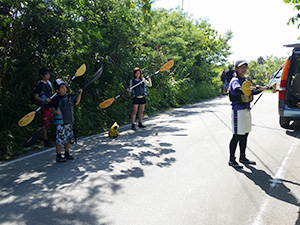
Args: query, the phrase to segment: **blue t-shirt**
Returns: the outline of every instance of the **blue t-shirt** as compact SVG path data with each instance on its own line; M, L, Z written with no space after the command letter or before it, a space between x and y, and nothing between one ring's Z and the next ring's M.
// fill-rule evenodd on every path
M243 78L235 76L235 77L232 78L229 85L229 95L236 96L241 95L241 93L235 91L236 88L240 88L241 89L243 82L247 80L245 77ZM236 110L251 109L250 106L250 102L246 103L240 102L242 101L237 101L233 100L232 103L232 110Z

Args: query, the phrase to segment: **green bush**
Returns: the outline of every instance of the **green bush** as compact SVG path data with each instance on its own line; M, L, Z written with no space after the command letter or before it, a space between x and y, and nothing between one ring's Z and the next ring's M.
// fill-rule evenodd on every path
M102 64L104 68L103 75L84 91L80 105L75 107L76 126L78 135L88 135L97 133L107 129L116 121L120 124L129 122L132 109L130 94L125 93L106 109L99 109L98 104L107 99L114 97L123 92L129 85L133 68L137 66L141 68L145 76L149 75L156 71L171 58L176 62L170 71L162 72L153 77L153 87L148 89L147 104L145 114L152 115L171 108L178 107L218 95L219 91L219 83L214 81L214 77L218 77L220 68L225 64L230 49L228 42L233 35L229 32L222 36L218 36L207 21L195 21L179 10L168 11L159 9L151 11L151 0L137 1L118 0L104 1L80 1L80 5L76 1L38 0L29 0L9 1L5 0L2 4L2 13L0 17L0 129L0 160L6 160L31 149L24 149L23 145L40 127L40 111L32 123L25 127L20 128L16 123L24 116L37 108L33 100L33 91L38 81L38 72L41 67L47 67L50 71L52 83L57 78L70 79L81 64L85 63L87 67L86 73L82 76L75 79L70 85L68 92L74 94L91 78ZM48 134L51 140L55 138L55 129L53 125Z

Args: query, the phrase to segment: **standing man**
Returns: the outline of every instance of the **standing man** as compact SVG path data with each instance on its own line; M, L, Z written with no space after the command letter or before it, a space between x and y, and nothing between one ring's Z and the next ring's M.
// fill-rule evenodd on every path
M227 94L228 85L229 83L227 77L227 71L224 69L221 75L221 80L223 84L222 89L221 87L221 92L223 95Z
M235 71L233 70L233 66L229 66L229 69L226 73L228 83L230 83L231 79L232 79Z
M235 75L231 80L229 87L229 97L232 104L232 128L233 136L230 142L229 148L230 152L229 165L235 168L240 169L244 167L235 161L235 153L238 143L240 148L240 155L239 162L246 164L251 164L255 165L256 161L252 161L246 158L246 153L247 141L248 135L251 130L251 122L250 103L253 99L253 95L260 93L263 89L259 88L252 91L250 96L245 96L242 90L242 84L248 79L244 78L248 68L248 62L244 60L238 60L235 65Z

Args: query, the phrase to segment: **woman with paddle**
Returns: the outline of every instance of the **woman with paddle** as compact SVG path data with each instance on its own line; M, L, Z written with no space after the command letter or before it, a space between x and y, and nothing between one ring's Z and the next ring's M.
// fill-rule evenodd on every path
M238 60L235 65L235 75L231 80L229 86L229 97L232 104L232 116L231 120L232 124L232 131L233 135L229 145L230 158L229 159L229 165L237 169L241 169L244 167L235 161L235 153L238 143L240 148L240 153L239 162L245 164L250 164L254 165L257 163L255 161L249 160L246 156L247 139L250 131L251 131L251 122L250 103L253 99L253 95L258 94L264 90L260 87L252 90L249 88L244 88L245 84L249 82L245 77L248 67L247 61L243 60Z
M139 115L139 121L138 126L139 128L143 128L147 127L142 124L143 115L145 107L146 101L146 97L147 93L146 86L150 87L152 86L152 82L150 77L148 76L145 78L143 78L142 71L137 67L133 70L132 79L130 82L130 86L131 87L127 89L128 93L131 89L133 108L131 119L132 126L131 128L132 130L136 130L135 123L136 116L139 106L139 112L138 117ZM136 85L137 85L136 87L132 88L130 88ZM141 83L138 85L136 84Z

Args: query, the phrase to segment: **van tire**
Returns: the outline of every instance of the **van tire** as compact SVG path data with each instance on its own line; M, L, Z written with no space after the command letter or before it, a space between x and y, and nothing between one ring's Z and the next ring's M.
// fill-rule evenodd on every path
M281 127L285 129L289 129L291 127L290 124L291 119L288 117L286 117L280 116L280 121L279 122Z

